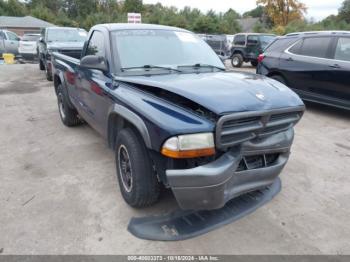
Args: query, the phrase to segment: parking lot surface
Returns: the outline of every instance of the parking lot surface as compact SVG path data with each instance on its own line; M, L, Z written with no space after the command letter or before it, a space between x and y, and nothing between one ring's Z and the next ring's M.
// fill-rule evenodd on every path
M137 239L126 230L130 217L162 213L177 208L172 193L164 192L162 200L154 207L138 210L129 207L123 200L120 194L114 166L114 153L108 149L104 140L87 125L68 129L60 121L52 83L45 80L44 73L40 72L37 65L24 65L0 66L0 248L4 254L276 254L350 254L350 112L307 103L308 110L296 128L295 140L290 160L281 175L283 191L269 203L252 214L236 222L196 238L177 242L156 242Z

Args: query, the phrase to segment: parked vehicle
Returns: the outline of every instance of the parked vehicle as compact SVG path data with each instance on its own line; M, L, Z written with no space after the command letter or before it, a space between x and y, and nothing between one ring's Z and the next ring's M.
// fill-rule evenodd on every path
M320 32L293 33L277 39L265 50L264 54L260 55L260 62L257 68L257 73L268 76L288 86L300 95L302 99L347 109L350 109L350 86L349 82L350 76L350 32Z
M40 34L24 34L19 43L19 46L18 51L21 56L26 59L34 59L38 54L38 50L37 41L39 40L40 36Z
M10 31L6 30L1 30L0 28L0 57L2 57L2 54L5 53L10 53L16 55L18 54L18 50L19 42L20 38L14 33Z
M228 72L218 57L207 44L194 34L183 29L158 25L136 24L105 24L94 26L91 30L80 60L56 52L52 54L54 85L58 100L58 110L64 125L73 126L80 124L83 119L101 134L115 151L116 171L121 192L126 202L131 206L140 207L155 203L159 197L160 183L171 189L182 209L216 209L222 207L229 200L247 192L256 190L273 183L287 162L293 138L293 127L303 115L304 104L295 93L276 80L253 74Z
M216 54L221 56L222 57L229 57L230 55L230 49L228 43L228 39L226 35L215 35L203 34L198 35L214 50Z
M277 37L271 34L244 33L234 35L233 45L231 49L231 63L233 67L241 67L244 62L250 62L253 66L257 66L258 62L258 55L262 53L265 48Z
M52 81L51 54L54 52L59 52L70 56L79 59L87 36L87 32L83 29L78 28L62 27L49 27L42 30L41 33L38 44L38 50L39 66L40 70L45 70L47 80Z

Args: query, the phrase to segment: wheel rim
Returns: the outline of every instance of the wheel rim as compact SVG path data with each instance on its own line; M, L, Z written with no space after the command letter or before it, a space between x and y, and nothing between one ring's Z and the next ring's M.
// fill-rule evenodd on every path
M66 117L64 109L66 108L64 106L62 94L59 94L58 97L58 102L59 112L63 120Z
M232 60L232 64L235 66L237 66L239 63L239 59L236 57L235 56Z
M121 179L124 188L127 192L131 192L133 184L132 169L129 155L127 150L125 146L121 145L118 150L118 166Z

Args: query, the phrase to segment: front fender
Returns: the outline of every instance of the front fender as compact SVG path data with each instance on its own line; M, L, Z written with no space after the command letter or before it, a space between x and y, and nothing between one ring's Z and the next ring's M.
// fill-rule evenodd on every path
M205 132L213 132L215 125L213 122L194 112L183 108L173 103L139 90L122 85L121 85L113 92L118 101L118 105L114 106L114 111L125 118L137 127L145 141L147 147L159 151L165 140L172 136L184 134L189 134Z

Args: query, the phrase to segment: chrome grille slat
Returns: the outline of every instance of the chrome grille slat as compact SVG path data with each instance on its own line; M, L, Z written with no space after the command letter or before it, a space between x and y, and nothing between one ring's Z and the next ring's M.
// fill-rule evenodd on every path
M295 108L281 109L266 111L243 112L222 116L218 121L216 128L216 144L218 148L227 148L255 138L259 136L263 136L270 135L281 132L293 127L300 119L304 111L304 107L299 107Z

